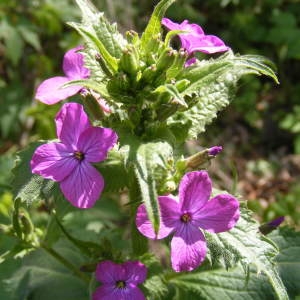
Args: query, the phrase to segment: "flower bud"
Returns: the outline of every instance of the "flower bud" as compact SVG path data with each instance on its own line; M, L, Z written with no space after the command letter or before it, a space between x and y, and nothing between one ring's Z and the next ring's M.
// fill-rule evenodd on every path
M222 146L214 146L208 149L208 154L212 156L216 156L217 155L223 150Z
M173 64L175 60L178 52L170 47L169 47L165 49L159 57L157 63L157 70L159 71L167 69Z
M119 71L123 71L128 74L131 75L136 75L139 68L139 56L137 51L133 45L131 44L130 44L126 46L127 47L123 50L123 54L120 59L119 64Z
M259 227L260 232L265 235L266 235L273 231L274 230L284 221L285 217L283 216L281 216L267 223L263 224Z

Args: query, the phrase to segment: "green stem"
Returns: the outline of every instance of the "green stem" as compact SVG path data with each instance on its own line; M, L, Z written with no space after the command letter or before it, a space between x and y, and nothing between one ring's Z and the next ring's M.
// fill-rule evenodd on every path
M148 242L147 238L142 235L141 234L137 229L135 222L136 217L136 213L138 205L134 204L132 204L131 207L131 232L132 250L135 255L139 256L147 252L148 250ZM134 174L132 174L132 178L135 178L130 186L129 192L130 202L136 203L139 199L140 201L141 197L138 183L136 179Z
M52 248L44 244L41 244L41 248L43 249L49 254L61 263L73 273L82 280L89 285L90 279L87 275L83 273L67 260L56 251Z

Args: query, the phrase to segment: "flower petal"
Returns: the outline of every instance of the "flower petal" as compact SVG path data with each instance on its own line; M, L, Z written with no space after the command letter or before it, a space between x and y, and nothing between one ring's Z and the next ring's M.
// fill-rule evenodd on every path
M142 283L146 280L147 273L147 269L145 265L138 261L128 261L123 264L123 268L125 269L126 277L126 282L136 285Z
M227 46L225 44L221 39L216 36L212 35L198 36L194 35L196 36L189 36L189 39L186 40L185 46L186 50L190 53L196 52L197 51L209 54L228 51L230 48Z
M220 194L213 198L209 201L198 211L193 215L194 223L198 226L210 232L217 233L227 231L236 225L240 215L239 208L239 204L238 200L231 195L227 194Z
M76 145L77 147L78 139L82 132L91 127L88 117L84 110L82 105L77 103L67 103L62 106L55 119L57 131L57 135L60 140L64 143L70 146L75 150L77 150Z
M146 299L141 290L137 287L133 287L127 292L121 294L125 297L117 299L118 300L146 300Z
M92 207L99 198L103 189L104 185L104 181L102 175L92 166L87 162L83 160L73 171L73 172L60 183L60 187L64 195L69 202L73 205L79 208L88 208Z
M54 104L78 93L82 88L81 86L72 86L64 88L61 87L66 83L70 81L67 77L62 77L56 76L58 77L53 77L46 80L41 83L38 87L36 92L35 99L39 100L39 101L49 105Z
M65 74L69 79L69 80L84 79L89 77L90 73L89 69L85 68L84 65L84 58L83 54L79 53L78 52L78 51L83 50L84 46L79 46L72 49L71 49L65 53L63 61L63 70Z
M115 285L107 284L101 286L96 289L92 296L92 300L120 300L120 293L117 291L119 290L115 288Z
M72 153L68 147L62 143L58 143L52 142L53 143L44 144L40 146L36 149L30 162L32 171L35 174L37 174L47 179L50 179L56 181L61 181L69 175L74 169L78 164L78 160L72 157Z
M206 171L196 171L190 172L185 174L181 180L179 187L179 196L181 207L181 212L193 212L201 208L209 199L212 189L211 181Z
M104 284L112 284L114 285L118 280L122 280L122 281L126 279L125 269L119 264L106 260L108 261L103 261L97 265L96 272L95 271L96 279Z
M181 24L176 23L171 21L170 19L166 18L162 18L162 22L161 20L162 25L164 25L167 29L172 30L182 30L181 28Z
M155 233L152 225L148 217L144 203L138 207L136 218L136 225L138 229L142 234L151 239L162 239L169 235L177 226L180 221L180 214L179 205L177 201L169 196L159 196L158 198L160 209L161 214L159 231L156 237Z
M81 134L79 138L77 146L77 150L84 152L85 160L89 162L96 162L103 161L107 156L107 152L114 146L117 141L118 137L116 133L110 128L90 127Z
M198 267L204 260L206 255L206 243L205 238L202 232L196 227L191 224L182 224L181 229L177 230L171 242L171 261L172 267L176 272L187 271L191 271Z

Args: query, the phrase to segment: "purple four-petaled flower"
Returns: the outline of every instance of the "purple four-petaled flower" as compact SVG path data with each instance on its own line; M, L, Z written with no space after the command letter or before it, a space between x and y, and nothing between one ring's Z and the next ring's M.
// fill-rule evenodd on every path
M212 186L211 181L206 171L187 172L182 179L179 186L179 200L171 195L158 197L161 217L160 228L158 234L156 235L150 222L144 204L140 205L137 212L136 223L138 230L147 237L153 239L160 239L164 238L170 234L173 234L171 245L171 261L172 267L176 272L193 270L201 264L205 258L206 254L206 240L200 228L210 232L217 233L227 231L234 227L239 218L239 201L230 194L220 194L209 200L212 190Z
M92 300L144 300L146 299L137 285L142 283L145 281L147 272L145 265L138 261L129 261L122 264L116 264L110 261L103 261L97 265L96 273L96 279L102 283L102 285L96 289L96 290L93 294Z
M210 54L226 51L230 49L221 39L216 36L212 35L206 35L203 30L199 25L195 24L190 24L186 19L181 24L173 22L167 18L162 18L162 24L170 30L180 30L187 31L187 33L183 33L178 35L181 41L181 46L188 51L189 54L192 54L197 51ZM189 62L188 65L192 64L192 62Z
M38 86L35 97L38 100L44 103L49 105L54 104L78 93L84 87L75 85L63 88L61 87L70 81L84 79L89 78L90 74L90 70L84 67L84 59L83 55L77 51L83 50L83 46L78 46L66 52L63 59L63 70L66 76L58 76L50 78L44 81Z
M67 103L62 106L55 119L58 137L61 142L52 142L39 146L34 153L31 162L31 166L32 172L45 178L59 182L61 190L68 201L73 205L80 208L88 208L92 207L100 196L104 186L104 181L102 175L90 164L102 161L106 158L108 152L115 144L118 138L115 132L111 129L107 128L93 127L90 123L88 117L84 111L82 105L75 103Z

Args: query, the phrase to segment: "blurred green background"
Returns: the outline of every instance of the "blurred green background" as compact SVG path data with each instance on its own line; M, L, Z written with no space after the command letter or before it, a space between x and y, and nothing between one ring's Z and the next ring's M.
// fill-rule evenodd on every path
M225 188L238 194L249 200L249 207L255 211L259 221L267 221L282 215L287 216L286 222L294 226L300 226L300 185L298 184L300 176L300 73L300 0L178 0L167 12L167 17L179 22L187 19L202 26L207 34L214 34L222 38L238 54L259 54L269 57L277 66L280 83L278 87L269 79L250 76L241 81L237 98L199 138L198 142L187 142L187 153L193 153L200 148L218 144L223 145L224 151L211 165L210 171L220 188ZM81 43L78 35L65 24L69 21L79 21L80 13L73 0L0 0L0 172L0 221L8 222L11 202L10 188L9 184L11 175L9 171L13 164L15 152L34 140L54 138L55 133L53 118L60 105L48 106L38 103L33 99L35 88L42 80L62 73L61 67L62 57L66 50ZM121 32L131 29L142 31L157 1L141 0L93 0L94 4L112 21L117 23Z

